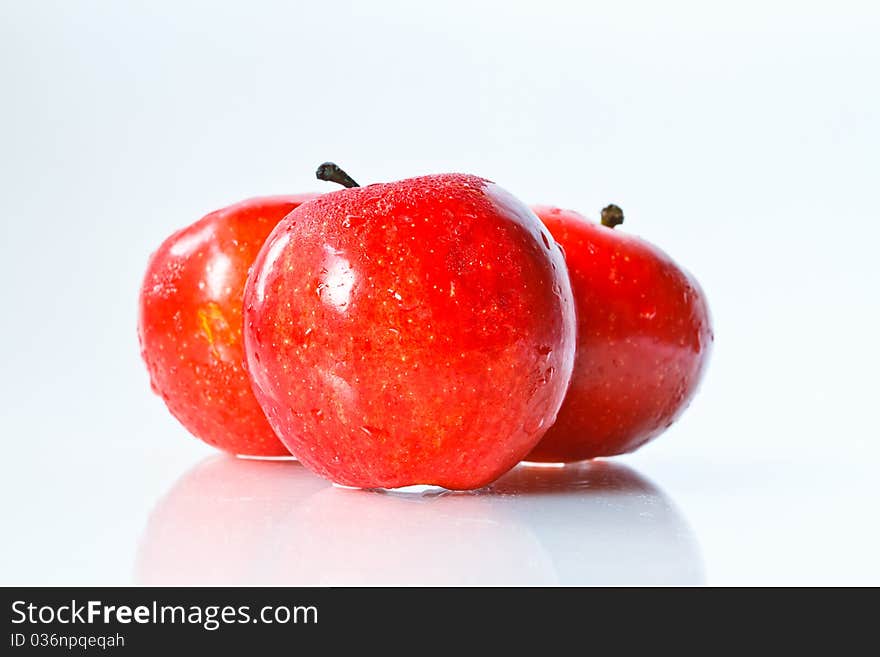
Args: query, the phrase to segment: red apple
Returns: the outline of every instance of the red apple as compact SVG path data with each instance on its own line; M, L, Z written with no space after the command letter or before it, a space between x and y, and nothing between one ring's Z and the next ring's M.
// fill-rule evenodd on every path
M593 223L574 211L541 206L533 208L564 250L576 303L578 322L577 354L571 385L557 419L538 446L527 456L528 461L568 462L632 452L667 429L690 403L703 374L714 339L707 302L698 282L658 248L640 239L613 229L622 219L622 212L614 205L603 210L603 225Z
M265 239L281 219L292 210L317 195L298 195L251 199L211 213L192 225L171 235L151 257L143 282L140 298L139 335L142 354L148 368L153 390L163 398L170 411L191 433L217 448L240 455L267 456L289 456L289 452L274 434L255 398L245 369L242 339L242 299L248 271Z
M259 253L245 291L245 346L255 394L280 439L305 465L337 483L364 488L433 484L452 489L472 489L489 483L521 460L537 443L554 420L568 384L574 356L574 305L563 255L535 215L517 199L486 179L460 174L444 174L336 191L297 208L280 223Z

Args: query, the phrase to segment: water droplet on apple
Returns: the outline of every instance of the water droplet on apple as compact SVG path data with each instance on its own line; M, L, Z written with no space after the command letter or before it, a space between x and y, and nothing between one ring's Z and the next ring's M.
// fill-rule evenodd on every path
M542 429L545 423L545 419L542 413L541 415L536 416L528 419L524 422L523 427L524 430L529 433L535 433Z
M342 222L342 226L345 228L356 228L365 224L366 220L364 217L356 215L346 215Z
M389 434L384 430L373 426L365 425L360 426L360 431L372 438L381 442L385 442Z

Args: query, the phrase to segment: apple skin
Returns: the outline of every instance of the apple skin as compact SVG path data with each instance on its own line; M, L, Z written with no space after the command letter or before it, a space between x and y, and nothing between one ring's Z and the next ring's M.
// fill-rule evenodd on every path
M556 422L526 460L540 462L571 462L632 452L659 435L679 417L694 396L706 367L714 338L708 305L698 282L661 250L639 238L593 222L573 211L538 205L533 209L564 250L574 292L578 319L578 340L575 367L570 387Z
M521 460L537 443L555 418L571 376L575 345L574 304L563 254L530 209L492 182L465 174L442 174L337 191L296 209L279 224L259 253L245 291L245 348L256 396L278 436L304 465L339 484L364 488L392 488L426 483L452 489L476 489L494 480Z
M148 369L153 390L162 397L171 413L194 435L210 445L234 454L256 456L289 456L289 452L276 437L254 397L245 366L242 339L242 300L248 271L265 240L280 220L293 209L318 195L306 194L254 198L211 213L195 223L171 235L150 258L140 293L138 332L142 355Z

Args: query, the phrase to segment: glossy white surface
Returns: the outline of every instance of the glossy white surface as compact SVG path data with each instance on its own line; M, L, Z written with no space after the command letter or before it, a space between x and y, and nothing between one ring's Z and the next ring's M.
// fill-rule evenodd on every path
M0 195L2 304L0 402L4 457L0 463L0 584L258 583L549 583L880 584L877 471L880 443L877 426L880 214L877 202L880 94L874 80L880 56L880 12L875 3L742 2L722 12L704 3L487 2L406 3L386 1L367 3L215 3L153 2L138 8L131 3L4 3L0 9ZM526 201L574 207L592 216L612 200L627 211L623 227L660 245L701 280L715 315L716 345L705 384L688 412L665 436L620 463L626 486L604 487L594 468L540 472L541 482L502 482L504 494L404 496L335 489L292 466L220 459L184 432L150 392L135 335L136 295L148 254L168 233L220 206L252 195L330 189L312 178L317 163L334 158L362 183L455 169L490 177Z
M699 549L684 519L666 496L643 478L620 464L598 463L566 468L519 468L480 493L386 493L339 489L314 477L299 465L249 462L218 456L204 461L180 478L154 509L140 541L134 577L143 584L273 583L299 585L521 584L594 583L701 583L703 578Z

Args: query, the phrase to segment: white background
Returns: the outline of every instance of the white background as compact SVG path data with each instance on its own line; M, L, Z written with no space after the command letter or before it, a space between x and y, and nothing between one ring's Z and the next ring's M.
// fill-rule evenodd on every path
M726 584L880 584L877 469L880 452L877 417L880 124L880 10L873 2L436 2L0 2L0 158L2 409L0 584L115 584L162 581L325 583L514 582L664 582ZM136 300L146 258L167 234L216 208L252 195L328 189L313 179L315 165L332 158L365 183L434 172L465 171L493 179L527 202L556 204L594 214L612 200L626 209L627 230L657 243L700 279L714 312L717 346L703 387L681 422L636 455L620 459L663 492L520 496L509 509L494 496L407 500L322 486L299 467L228 463L186 433L150 392L136 340Z

